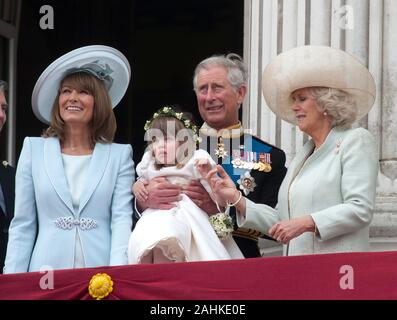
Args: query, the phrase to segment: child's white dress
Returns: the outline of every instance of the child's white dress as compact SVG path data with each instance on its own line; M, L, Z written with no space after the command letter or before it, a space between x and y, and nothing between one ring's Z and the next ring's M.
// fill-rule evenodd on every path
M186 195L182 194L182 200L178 202L177 207L169 210L151 209L146 209L137 223L129 239L128 258L130 264L141 263L142 258L151 252L154 247L159 248L168 259L178 261L200 261L234 259L243 259L243 255L232 237L226 240L220 240L213 229L206 213L202 210ZM161 176L167 177L170 182L181 185L189 184L191 180L199 180L208 191L210 191L208 184L201 177L194 164L199 159L208 159L212 165L216 165L210 156L205 150L196 150L193 156L180 170L174 166L170 167L164 167L157 171L154 166L154 160L150 152L146 152L137 167L137 173L139 177L149 180Z

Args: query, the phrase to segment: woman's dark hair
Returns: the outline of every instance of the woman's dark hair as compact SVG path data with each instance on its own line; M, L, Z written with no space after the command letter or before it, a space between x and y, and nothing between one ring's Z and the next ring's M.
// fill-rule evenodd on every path
M42 137L58 137L62 142L65 138L65 124L60 114L59 103L60 90L64 86L86 91L94 97L93 117L90 125L91 127L91 142L93 147L97 142L104 143L112 143L117 126L111 100L103 82L94 76L84 72L79 72L68 75L61 81L58 93L52 107L51 116L51 126L43 133Z

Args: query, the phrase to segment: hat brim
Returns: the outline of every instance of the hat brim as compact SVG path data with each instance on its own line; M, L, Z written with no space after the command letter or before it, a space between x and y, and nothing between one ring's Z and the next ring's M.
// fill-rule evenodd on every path
M124 55L119 51L111 47L100 45L92 45L79 48L68 53L57 59L46 68L37 81L33 90L32 97L32 108L35 115L40 121L49 124L51 120L51 111L59 89L60 83L65 76L67 71L73 68L98 60L108 64L113 71L111 75L114 80L112 86L108 92L111 99L113 109L121 101L128 87L131 76L131 69L128 61Z
M366 115L374 104L376 93L376 88L374 79L366 67L359 62L351 55L341 50L323 46L305 46L296 48L290 50L277 56L265 69L262 76L262 90L266 103L275 114L282 119L292 124L296 124L296 118L294 113L291 108L292 103L291 94L298 89L313 87L323 87L339 89L351 94L357 105L357 121Z

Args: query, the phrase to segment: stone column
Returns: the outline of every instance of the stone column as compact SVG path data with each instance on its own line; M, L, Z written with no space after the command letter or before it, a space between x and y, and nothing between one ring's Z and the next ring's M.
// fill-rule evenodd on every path
M245 23L244 58L249 70L249 89L244 103L243 122L245 128L250 128L252 133L260 136L270 143L276 144L277 135L272 133L277 132L277 120L275 116L266 105L261 90L261 74L264 66L268 64L278 53L277 47L278 39L278 27L279 9L278 0L250 0L245 2Z
M310 17L310 44L315 45L330 45L331 35L331 14L332 0L311 0Z
M389 180L387 184L388 190L383 190L387 193L397 195L397 186L395 183L397 176L397 46L395 33L397 29L397 1L389 0L384 0L384 23L383 54L383 65L382 74L383 78L382 89L382 138L380 163L382 174Z
M347 0L345 5L352 10L353 16L352 27L346 28L346 38L345 51L351 54L357 58L364 65L368 66L369 52L368 48L369 46L369 0ZM357 127L359 126L367 128L368 124L367 117L364 117L360 122L355 125Z
M283 4L282 13L282 53L297 46L297 38L298 2L294 0L285 0ZM286 154L288 164L292 159L296 153L296 127L284 121L281 121L281 146Z
M378 1L371 0L370 12L371 20L370 28L372 36L370 48L374 53L375 58L370 61L371 70L376 78L379 79L377 83L378 95L374 110L369 114L369 127L376 136L379 143L380 161L380 170L377 189L377 200L376 213L372 222L370 236L375 250L397 250L397 208L397 123L397 48L395 32L397 25L396 17L397 15L397 2L392 0ZM382 23L379 23L377 17L382 16Z
M280 32L279 23L279 11L278 0L269 0L267 1L262 1L263 5L262 16L262 30L261 28L262 40L261 48L262 55L261 60L262 70L278 53L278 33ZM259 123L259 128L258 135L271 144L279 144L280 138L277 133L280 122L272 111L267 106L261 91L261 85L257 91L260 96L260 116L258 117Z

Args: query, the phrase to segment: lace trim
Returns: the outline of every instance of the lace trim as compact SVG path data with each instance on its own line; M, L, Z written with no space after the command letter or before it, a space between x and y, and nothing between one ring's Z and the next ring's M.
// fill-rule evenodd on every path
M56 227L57 227L64 230L70 230L78 227L82 230L90 230L98 227L98 225L97 221L93 219L87 218L74 219L73 217L59 217L61 218L57 218L54 222Z

